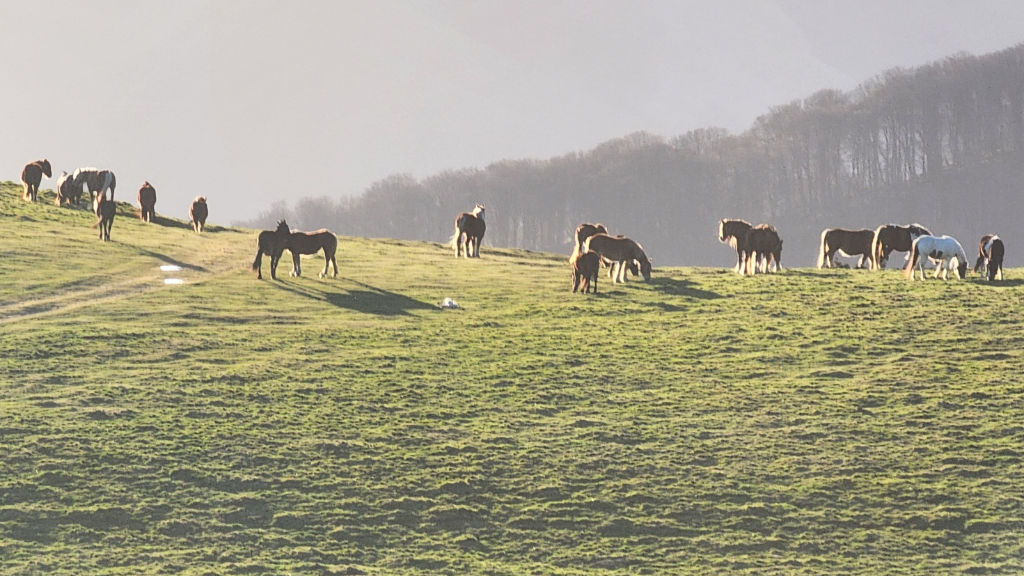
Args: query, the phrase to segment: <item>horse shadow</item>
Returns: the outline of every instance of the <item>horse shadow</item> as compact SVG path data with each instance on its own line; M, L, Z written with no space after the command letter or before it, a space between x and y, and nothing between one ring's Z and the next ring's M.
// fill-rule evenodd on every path
M437 306L417 300L401 294L384 290L356 281L349 281L361 287L343 292L328 292L309 285L307 280L279 278L275 285L281 289L314 300L325 302L337 307L367 314L382 316L408 316L414 310L436 310Z
M136 251L140 254L169 264L175 265L186 270L201 272L208 272L206 268L178 260L170 257L166 255L143 248L136 247Z
M668 278L652 278L648 283L652 285L657 291L667 295L676 296L681 296L692 299L709 300L722 298L722 295L711 291L696 288L693 282L687 280Z

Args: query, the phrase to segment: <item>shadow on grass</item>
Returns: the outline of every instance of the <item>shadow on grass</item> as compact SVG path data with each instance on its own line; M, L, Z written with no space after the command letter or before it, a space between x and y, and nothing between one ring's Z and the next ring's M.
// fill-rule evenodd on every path
M166 263L175 265L188 270L202 272L207 272L206 268L187 263L170 257L170 256L142 248L136 247L136 251L140 254Z
M667 295L682 296L689 298L707 300L721 298L723 296L715 292L695 288L693 282L686 280L667 278L653 278L649 282L657 291Z
M284 278L280 276L274 285L283 290L314 300L324 301L337 307L364 313L385 316L409 315L409 311L437 309L435 305L419 301L400 294L383 290L355 281L349 281L362 288L343 292L330 292L323 290L318 286L307 285L310 280L306 279ZM333 282L337 280L324 280L324 282Z

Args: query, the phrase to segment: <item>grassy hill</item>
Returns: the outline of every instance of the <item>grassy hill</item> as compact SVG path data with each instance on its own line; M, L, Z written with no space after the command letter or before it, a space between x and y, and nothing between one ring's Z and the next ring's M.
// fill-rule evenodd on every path
M652 282L614 286L602 280L598 297L571 294L565 256L485 248L481 260L457 260L440 244L340 237L338 279L316 279L320 256L305 261L306 277L257 280L249 268L255 253L255 231L214 226L201 236L176 219L141 224L130 205L121 206L109 243L100 243L89 212L22 200L16 185L0 185L0 519L0 574L621 574L1024 573L1024 361L1023 272L1014 268L1000 285L977 280L909 282L898 272L788 270L780 275L741 278L724 268L734 261L722 245L722 268L656 268ZM460 311L436 308L445 296L462 304Z

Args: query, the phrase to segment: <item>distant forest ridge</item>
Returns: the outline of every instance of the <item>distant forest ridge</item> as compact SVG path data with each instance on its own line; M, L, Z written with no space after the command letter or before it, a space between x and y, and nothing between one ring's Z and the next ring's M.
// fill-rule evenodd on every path
M501 160L482 169L448 171L420 180L398 174L374 183L358 198L304 198L290 206L280 201L247 225L267 228L284 216L296 228L328 227L342 235L445 241L453 231L454 216L480 202L487 206L487 229L482 256L488 245L570 253L572 232L579 222L599 222L642 243L657 265L732 266L731 250L717 242L717 221L724 217L775 224L784 240L783 265L813 266L820 232L826 227L873 228L888 222L920 222L934 233L955 235L970 253L982 233L999 233L1009 244L1008 266L1014 261L1014 229L1024 212L1024 44L983 56L960 54L915 69L893 69L848 93L828 89L772 109L741 135L716 128L698 129L671 139L641 132L606 142L591 150L543 160Z

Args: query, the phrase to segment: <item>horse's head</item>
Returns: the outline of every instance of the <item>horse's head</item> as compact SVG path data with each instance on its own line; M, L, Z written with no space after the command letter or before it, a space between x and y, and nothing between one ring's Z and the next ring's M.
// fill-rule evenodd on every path
M966 277L968 264L966 260L960 260L958 257L958 263L957 267L958 279L965 279Z
M44 159L39 162L40 168L47 178L52 176L51 168L51 164L49 163L48 159Z
M476 204L472 212L473 215L482 220L484 219L485 206L481 204Z
M640 271L646 282L651 280L652 263L649 258L644 258L640 263Z
M277 225L276 232L282 234L290 234L290 229L286 221L282 219L282 220L278 221Z

